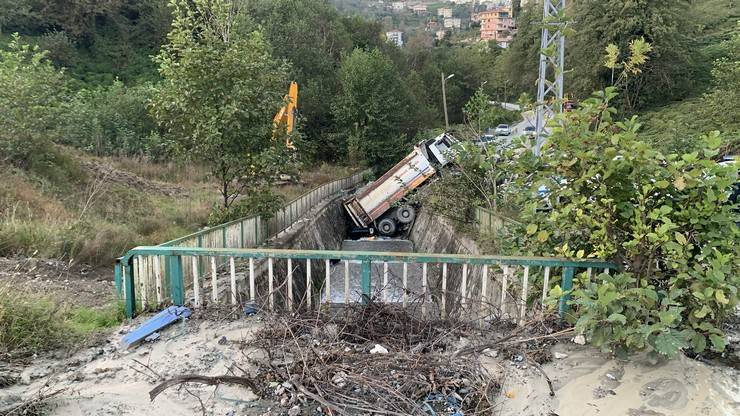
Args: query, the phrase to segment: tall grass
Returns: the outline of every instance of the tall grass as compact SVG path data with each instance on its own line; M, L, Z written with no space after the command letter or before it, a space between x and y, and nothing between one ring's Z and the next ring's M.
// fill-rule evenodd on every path
M0 358L7 359L23 358L46 351L59 348L73 347L94 331L115 326L122 322L124 316L122 307L115 303L99 309L83 308L70 308L49 298L16 291L5 285L0 287Z

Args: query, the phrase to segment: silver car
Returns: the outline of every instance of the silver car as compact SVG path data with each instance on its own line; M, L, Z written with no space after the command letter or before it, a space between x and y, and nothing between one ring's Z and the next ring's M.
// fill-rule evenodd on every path
M507 124L500 124L496 127L495 132L497 136L507 136L511 135L511 129L509 125Z

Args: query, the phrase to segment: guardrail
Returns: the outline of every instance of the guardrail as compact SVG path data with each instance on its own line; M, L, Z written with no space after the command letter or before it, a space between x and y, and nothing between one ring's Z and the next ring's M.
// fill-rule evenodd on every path
M140 305L144 310L151 305L148 300L153 292L158 294L157 305L173 304L200 307L206 304L225 304L238 305L252 302L257 308L291 311L298 308L312 309L321 304L345 304L365 300L370 297L418 308L420 313L444 318L456 314L474 315L479 319L507 317L522 322L526 316L528 306L543 302L551 286L557 282L566 292L571 289L577 271L582 271L584 280L599 270L617 269L615 264L601 261L538 257L483 256L468 255L336 251L213 248L153 246L132 248L116 265L116 277L125 294L126 315L132 318ZM142 264L152 259L163 259L165 274L156 274L156 281L147 280L145 274L135 278L136 263ZM229 263L228 271L220 272L216 266L216 259L222 259ZM561 314L567 310L567 294L560 299L559 308ZM201 273L200 264L210 264L210 273ZM190 273L183 270L186 264L191 264ZM531 290L535 285L541 286L540 291Z
M164 247L239 248L257 247L288 228L320 202L340 191L359 185L368 171L361 171L350 176L326 183L292 200L281 209L269 220L265 220L258 216L242 218L219 225L203 229L193 233L158 245ZM137 281L145 282L159 282L167 271L168 263L163 259L155 256L138 259L132 264ZM146 290L141 293L140 297L143 302L149 302L153 305L162 304L167 298L159 285L152 290ZM183 268L186 273L192 273L192 264L184 264ZM120 277L116 274L117 289L121 295ZM218 268L224 266L223 262L219 260L214 265ZM199 265L201 274L205 271L203 265Z

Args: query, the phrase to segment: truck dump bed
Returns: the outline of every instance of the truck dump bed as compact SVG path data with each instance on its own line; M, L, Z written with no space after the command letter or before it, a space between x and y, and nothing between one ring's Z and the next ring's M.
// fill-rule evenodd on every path
M355 224L359 227L367 228L377 219L390 209L392 204L400 200L436 173L435 169L419 147L416 147L412 152L363 191L344 201L344 206Z

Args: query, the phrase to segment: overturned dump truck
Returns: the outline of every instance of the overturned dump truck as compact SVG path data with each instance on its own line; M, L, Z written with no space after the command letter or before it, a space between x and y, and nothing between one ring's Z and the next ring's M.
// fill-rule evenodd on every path
M420 142L411 153L371 184L345 200L343 204L348 214L355 226L366 234L375 234L375 231L384 236L392 236L402 229L407 228L414 221L416 214L414 207L403 203L407 195L437 173L437 169L450 163L447 156L455 140L451 135L444 133L432 139Z

